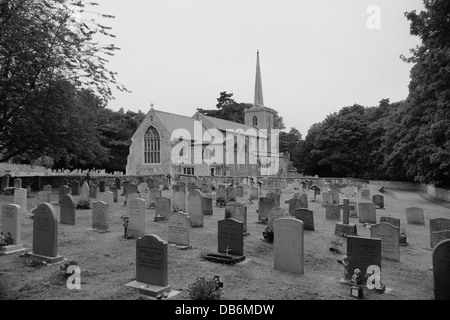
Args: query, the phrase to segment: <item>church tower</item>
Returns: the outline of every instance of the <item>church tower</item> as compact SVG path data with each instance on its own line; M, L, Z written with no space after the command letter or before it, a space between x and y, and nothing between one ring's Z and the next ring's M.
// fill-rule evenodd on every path
M274 116L275 112L271 109L264 106L263 94L262 85L260 64L259 51L257 53L256 77L255 82L255 86L254 105L252 108L244 110L245 116L245 124L249 126L255 127L259 129L265 129L269 132L274 126Z

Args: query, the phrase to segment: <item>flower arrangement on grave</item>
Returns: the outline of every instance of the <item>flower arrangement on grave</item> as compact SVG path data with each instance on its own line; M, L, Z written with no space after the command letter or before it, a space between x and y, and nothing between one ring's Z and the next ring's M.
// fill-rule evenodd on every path
M13 244L13 239L10 233L7 233L5 236L2 231L0 234L0 247L4 246L8 246Z
M274 233L272 229L268 227L264 230L263 235L264 239L271 243L273 243L274 239Z
M90 201L91 200L83 201L85 200L81 200L77 203L76 208L78 210L87 210L91 208Z
M220 300L221 295L222 293L220 289L220 283L216 277L211 279L207 279L204 277L200 277L195 280L195 282L189 285L187 290L189 293L189 298L193 300Z

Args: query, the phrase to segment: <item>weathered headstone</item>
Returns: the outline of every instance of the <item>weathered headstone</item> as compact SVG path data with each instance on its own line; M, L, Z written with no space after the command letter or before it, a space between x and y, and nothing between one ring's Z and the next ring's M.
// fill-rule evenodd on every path
M99 192L97 195L97 200L100 201L107 203L109 207L109 211L112 207L114 202L114 196L113 192L109 191L105 191L107 192Z
M347 253L349 265L347 266L348 273L351 277L353 275L355 269L359 269L363 278L365 277L368 267L373 266L377 266L381 269L381 239L361 237L351 236L347 236Z
M213 215L213 200L212 196L206 196L206 195L202 197L203 205L202 203L203 214L206 215Z
M80 201L89 201L90 189L90 188L87 182L85 181L82 186L81 188L80 195Z
M340 203L339 190L337 189L333 189L335 190L331 190L330 193L332 194L333 198L333 204L338 204Z
M79 196L80 194L80 183L77 181L72 181L71 186L71 194L75 196Z
M116 187L111 187L110 186L109 191L113 193L113 203L117 203L118 201L118 191Z
M60 205L60 223L63 224L71 225L75 225L75 204L74 200L71 195L67 194L62 198Z
M131 199L130 197L127 201L127 214L129 218L128 226L127 230L127 234L137 239L145 235L145 200L140 198Z
M304 230L311 231L315 231L314 222L314 218L313 211L303 208L297 208L299 209L295 209L294 213L289 215L294 216L294 218L303 222Z
M263 222L265 223L267 221L269 212L275 207L276 207L276 202L275 198L261 197L259 198L258 209L258 218L259 222Z
M273 230L273 224L276 219L285 218L287 217L287 214L284 209L283 209L279 207L274 207L276 208L272 208L268 215L268 220L267 227Z
M243 223L234 219L226 219L224 220L218 221L218 252L222 253L226 253L232 255L243 256L243 244L244 246L243 237Z
M437 241L446 235L444 233L440 234L435 233L440 232L448 230L450 230L450 219L446 218L437 218L435 219L430 219L430 244L431 248L433 248L437 245Z
M43 260L49 263L56 263L62 261L63 257L57 255L58 239L58 221L55 209L50 203L42 203L35 211L33 221L33 241L32 256Z
M37 197L37 206L45 202L51 203L51 193L46 191L39 191Z
M231 203L226 207L225 212L225 219L234 219L243 223L243 231L245 236L247 233L247 206L244 204L237 202L233 202L235 203Z
M148 187L148 184L146 183L142 183L138 185L138 190L140 195L141 193L141 196L146 193L147 188L148 189L152 190Z
M226 190L227 197L226 200L226 205L229 202L235 202L236 200L236 191L235 187L227 187Z
M432 257L433 265L434 293L435 300L450 300L450 242L450 238L449 240L445 240L437 244L433 251Z
M14 204L16 204L20 206L21 213L24 214L28 213L27 204L27 190L22 188L17 188L15 189L14 190Z
M332 205L334 204L334 197L332 193L328 192L323 192L322 195L322 204L323 206Z
M194 189L189 192L188 199L188 213L191 220L191 226L194 227L203 227L204 223L203 203L202 196L202 195L199 190L195 189Z
M115 177L114 181L114 185L116 189L116 190L120 190L121 188L121 181L119 177Z
M410 224L425 225L425 222L423 210L422 208L414 207L408 207L410 208L406 208L406 215L407 223Z
M14 179L14 188L22 188L22 180L21 178L18 178Z
M161 217L161 219L166 220L168 219L171 213L171 199L163 197L158 197L160 198L156 198L155 205L155 213L156 217Z
M236 187L236 197L243 197L244 193L244 187L240 185L239 185L237 186Z
M90 198L97 199L98 190L98 186L96 185L90 185L89 189L90 193L89 196Z
M186 211L186 195L184 186L178 184L173 186L173 209L177 209L182 211Z
M377 224L376 217L376 212L375 205L372 203L358 203L359 218L359 222L362 223Z
M380 217L380 223L388 223L398 228L400 228L400 219L395 218L391 217Z
M43 186L44 191L52 193L52 186L50 185L44 185L44 188Z
M384 258L396 261L400 261L399 239L400 233L399 228L388 223L382 223L371 226L371 238L377 238L381 239L381 252L382 258Z
M370 199L370 189L364 188L362 188L360 192L361 192L361 198L364 199Z
M348 198L352 198L354 195L354 191L352 187L348 186L344 188L343 187L342 191L345 197Z
M280 200L281 196L279 194L271 192L268 192L266 196L267 197L274 198L275 200L275 204L276 206L280 206Z
M174 213L169 213L168 218L169 231L168 238L169 243L187 247L191 246L190 245L190 220L189 216L185 213L179 212L172 212Z
M259 195L259 189L255 187L251 187L250 190L250 198L251 200L255 200L258 199Z
M5 188L9 187L10 179L11 176L9 174L5 174L7 175L2 176L1 185L1 190L2 192Z
M376 208L383 209L384 209L384 197L381 195L373 195L372 200L373 203L375 204Z
M125 193L126 191L125 195L128 200L128 195L134 193L138 193L138 188L136 184L130 183L126 186Z
M136 241L136 281L126 284L127 286L139 289L140 293L155 297L166 292L170 292L172 287L168 285L168 244L159 237L155 235L145 235L144 237L140 238Z
M149 206L152 207L155 205L156 199L161 197L162 195L162 194L161 190L157 189L151 189L149 193Z
M108 204L104 202L99 201L95 201L92 205L92 230L100 232L107 232L109 229L109 215Z
M274 223L274 269L295 274L304 274L304 235L303 222L293 218L282 218L276 220Z
M358 216L358 206L356 201L349 201L349 205L351 208L349 210L350 217L355 218L359 217Z
M22 244L21 237L21 215L20 206L14 204L2 205L2 227L1 231L5 236L10 234L12 238L12 244L5 246L0 246L0 255L11 254L23 251L25 249Z
M329 220L336 221L340 221L340 213L341 209L340 205L327 205L326 208L326 219Z

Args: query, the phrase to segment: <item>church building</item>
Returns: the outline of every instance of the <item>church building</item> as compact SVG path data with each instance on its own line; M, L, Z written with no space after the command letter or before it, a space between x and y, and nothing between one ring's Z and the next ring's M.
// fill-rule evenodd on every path
M264 107L259 55L258 51L257 58L254 106L245 110L245 124L225 120L207 116L198 112L191 117L174 114L154 109L153 105L132 138L132 143L127 161L126 175L168 175L183 174L201 176L271 176L286 177L288 173L289 154L285 155L278 152L279 142L277 132L273 127L275 110Z

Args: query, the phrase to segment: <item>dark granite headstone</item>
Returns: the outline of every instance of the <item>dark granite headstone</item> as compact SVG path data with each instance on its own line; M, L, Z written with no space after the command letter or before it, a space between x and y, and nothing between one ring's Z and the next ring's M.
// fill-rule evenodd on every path
M218 221L218 252L223 253L227 253L231 255L236 255L243 256L243 223L234 219L227 219L225 220Z
M349 263L348 268L348 272L351 277L354 273L354 269L360 269L362 277L364 278L368 267L373 265L378 266L381 270L381 239L361 237L349 236L347 238L347 254Z
M450 300L450 242L450 238L449 240L445 240L437 244L433 251L432 257L433 265L434 291L435 300Z
M75 203L71 195L68 194L64 196L63 197L60 204L60 223L63 224L71 225L75 225Z

